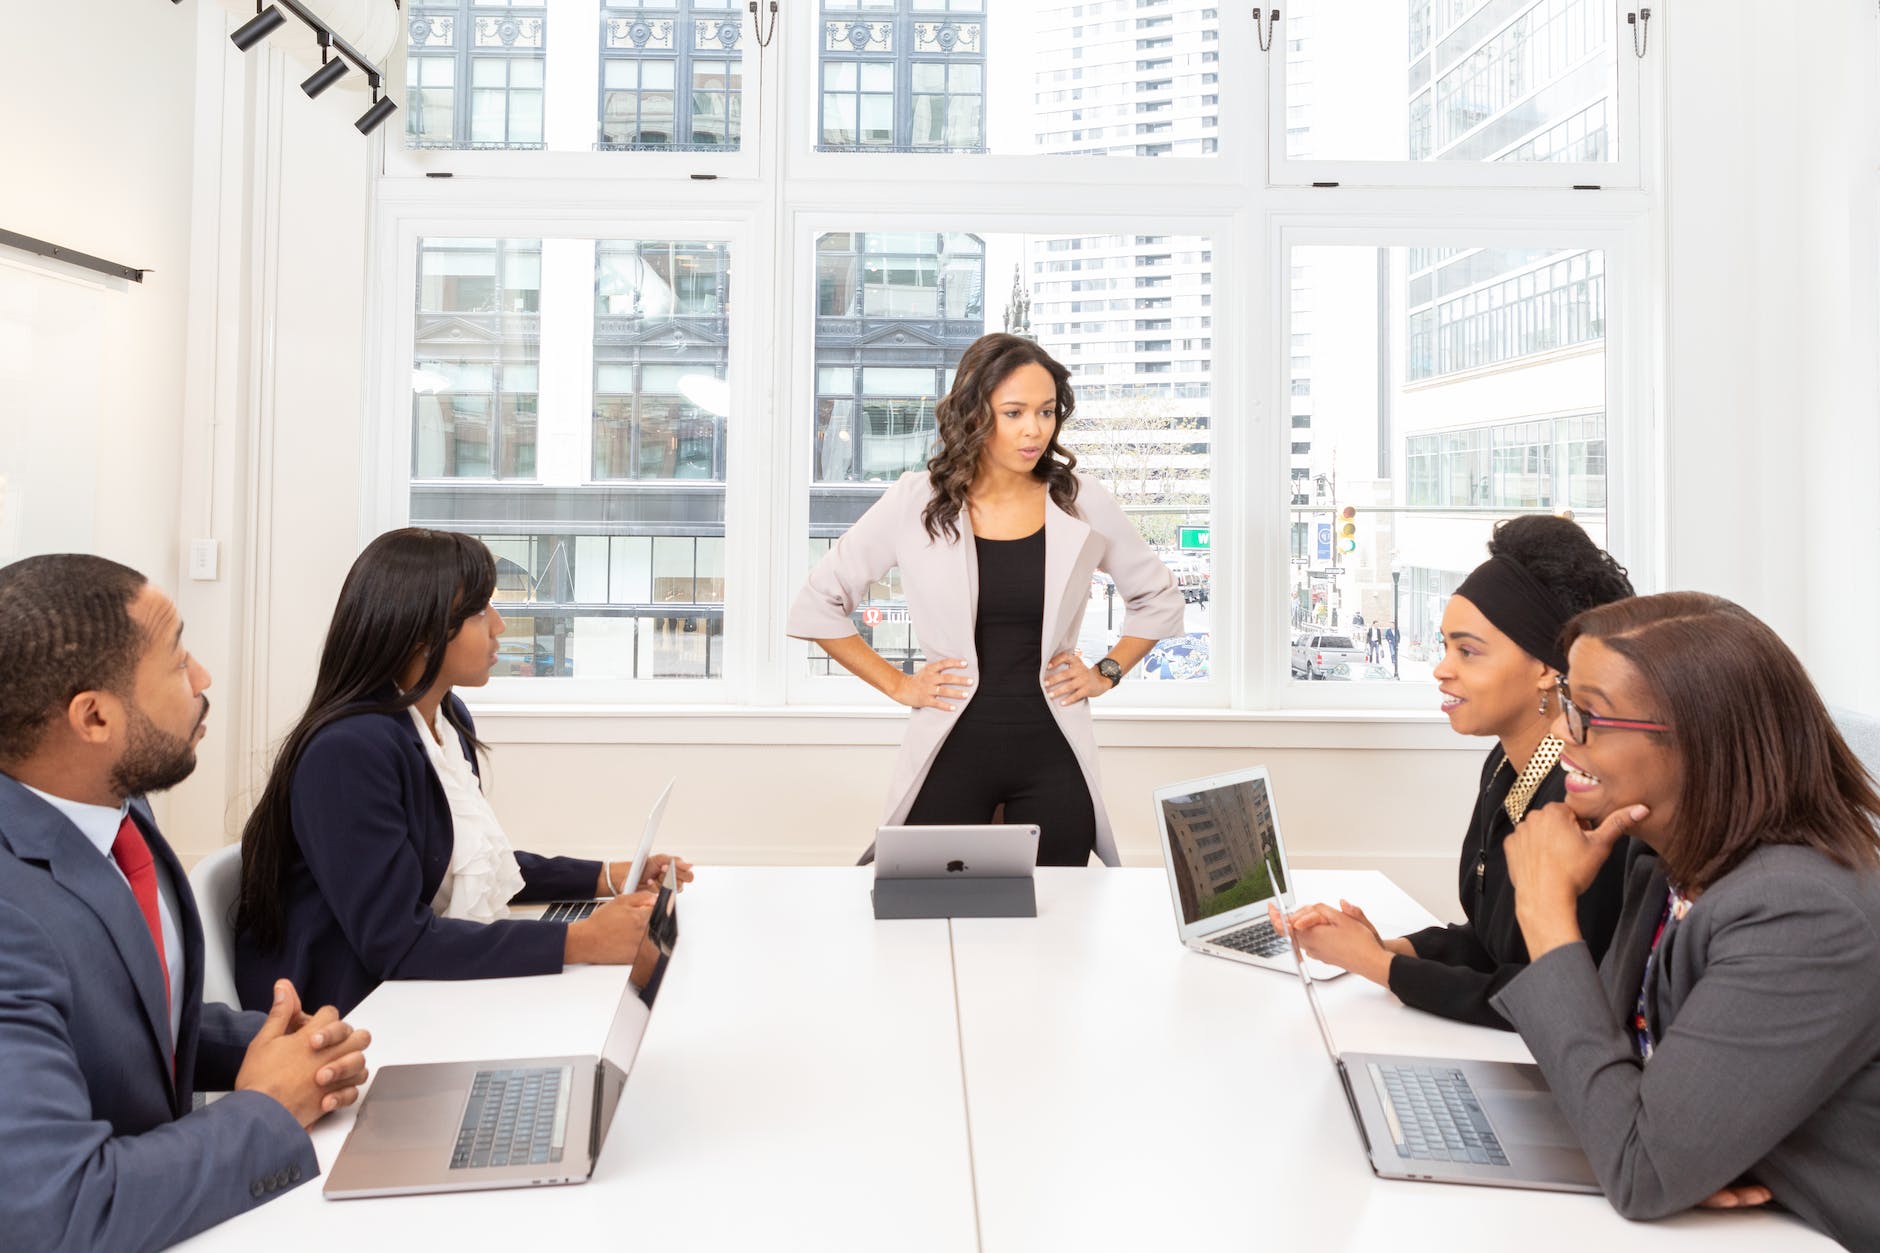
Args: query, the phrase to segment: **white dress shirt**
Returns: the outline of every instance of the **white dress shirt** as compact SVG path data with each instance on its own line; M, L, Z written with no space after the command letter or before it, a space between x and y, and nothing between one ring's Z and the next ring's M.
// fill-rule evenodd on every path
M169 1019L173 1052L180 1030L184 973L183 945L178 924L176 891L164 862L152 854L158 889L158 910L167 966ZM123 872L111 853L122 821L129 810L128 801L115 808L71 801L27 786L29 790L62 813L111 864L123 878Z
M450 864L431 906L439 917L486 923L508 918L507 904L525 885L513 849L481 787L480 780L467 759L468 744L447 720L428 725L415 705L409 710L428 760L440 782L449 805L453 832L453 848ZM449 741L451 748L440 742L440 736Z

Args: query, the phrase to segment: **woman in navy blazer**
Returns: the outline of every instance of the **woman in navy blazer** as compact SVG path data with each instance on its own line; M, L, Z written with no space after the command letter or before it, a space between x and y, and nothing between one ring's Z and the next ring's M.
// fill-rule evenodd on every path
M485 978L556 973L572 962L632 963L641 957L651 896L622 882L630 864L512 854L523 885L514 901L615 896L585 919L572 923L506 919L489 923L442 916L440 891L451 876L458 824L442 775L456 772L475 793L477 742L469 712L450 689L487 683L504 623L490 602L495 582L494 559L474 537L413 528L383 534L363 551L342 587L308 708L283 743L259 803L244 829L242 888L236 923L236 985L244 1006L266 1007L276 978L291 978L310 1003L332 1003L347 1012L384 980ZM651 858L643 888L656 884L670 858ZM470 774L448 769L452 752L467 758Z

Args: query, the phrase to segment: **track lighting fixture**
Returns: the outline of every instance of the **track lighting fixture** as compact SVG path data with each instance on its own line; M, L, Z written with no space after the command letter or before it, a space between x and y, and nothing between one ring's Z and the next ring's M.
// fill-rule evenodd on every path
M283 24L285 19L278 9L271 4L262 9L258 3L256 16L244 23L231 34L230 39L239 50L246 52Z
M372 85L374 102L368 110L356 121L355 125L362 135L369 135L396 111L396 103L388 97L382 98L379 94L379 85L375 75Z
M322 64L300 86L309 98L316 98L346 74L349 69L344 59L329 59L330 37L323 32L320 37L322 52Z
M312 31L320 54L320 64L300 85L308 98L318 98L355 67L365 75L371 89L372 104L354 124L363 136L371 134L397 111L397 103L383 94L382 68L347 39L365 38L373 48L381 38L388 54L396 34L392 18L386 9L373 9L372 20L348 22L343 16L336 26L309 8L310 0L255 0L255 14L230 33L231 42L242 52L250 51L283 25L290 14Z

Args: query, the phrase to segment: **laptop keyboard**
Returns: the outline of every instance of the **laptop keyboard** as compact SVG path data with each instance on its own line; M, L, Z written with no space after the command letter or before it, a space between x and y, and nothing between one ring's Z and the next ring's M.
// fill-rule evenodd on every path
M451 1169L558 1163L563 1157L571 1081L570 1069L563 1067L480 1070L475 1075L450 1164Z
M541 921L550 922L572 922L584 919L592 913L600 902L591 900L581 901L559 901L551 903L541 916Z
M1387 1119L1398 1156L1414 1159L1508 1166L1508 1160L1478 1100L1461 1069L1445 1066L1422 1067L1370 1064L1374 1084L1387 1099Z
M1263 919L1253 924L1226 934L1208 937L1206 943L1261 957L1273 957L1287 950L1288 942L1283 934L1275 930L1269 921Z

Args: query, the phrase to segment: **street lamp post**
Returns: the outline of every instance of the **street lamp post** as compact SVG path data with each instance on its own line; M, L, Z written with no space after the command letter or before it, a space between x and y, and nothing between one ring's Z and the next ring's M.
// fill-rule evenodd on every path
M1397 634L1397 644L1392 649L1394 679L1400 678L1400 670L1398 658L1403 640L1403 633L1401 625L1399 595L1400 591L1401 569L1394 560L1391 571L1393 590L1393 611L1390 629Z

